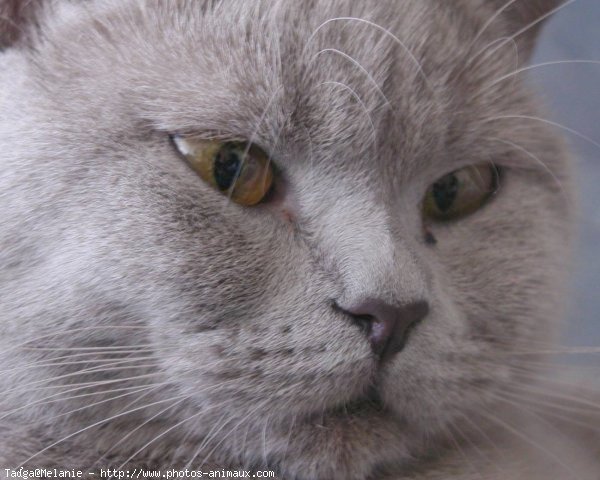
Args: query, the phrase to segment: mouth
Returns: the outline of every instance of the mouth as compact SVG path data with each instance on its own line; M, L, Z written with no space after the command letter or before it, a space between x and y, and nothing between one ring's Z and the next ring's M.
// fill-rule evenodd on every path
M319 418L323 423L323 427L328 421L335 421L377 416L387 416L389 412L385 406L376 388L371 386L364 394L350 401L332 407L324 412L320 416L316 413L315 418Z
M386 410L378 390L374 387L370 387L366 393L362 396L353 401L349 402L346 406L345 410L350 415L359 415L362 413L372 413L376 412L380 413L384 413Z

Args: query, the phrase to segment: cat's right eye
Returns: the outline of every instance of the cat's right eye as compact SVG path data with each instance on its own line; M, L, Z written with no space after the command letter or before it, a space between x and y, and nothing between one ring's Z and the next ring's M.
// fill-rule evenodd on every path
M270 191L274 177L271 162L266 153L256 145L245 142L202 140L175 135L172 137L174 145L194 171L205 181L219 191L229 196L232 200L241 205L250 206L256 205L264 199Z

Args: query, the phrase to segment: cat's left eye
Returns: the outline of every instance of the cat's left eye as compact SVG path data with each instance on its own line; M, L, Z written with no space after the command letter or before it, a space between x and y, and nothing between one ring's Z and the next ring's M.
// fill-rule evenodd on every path
M455 220L473 213L486 204L489 199L496 193L499 187L500 173L498 167L492 164L477 164L460 169L450 173L441 178L429 187L423 202L423 212L425 217L437 221L448 221Z
M250 206L256 205L264 199L270 191L273 181L273 170L270 159L264 151L255 145L248 142L204 140L195 139L176 135L172 137L174 145L190 166L203 180L222 193L228 195L232 200L241 205Z

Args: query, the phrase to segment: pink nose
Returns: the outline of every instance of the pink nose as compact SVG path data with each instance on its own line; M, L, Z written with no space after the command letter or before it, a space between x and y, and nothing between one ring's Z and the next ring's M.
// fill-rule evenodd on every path
M411 328L424 318L430 310L427 301L417 301L396 307L378 299L369 298L348 306L336 306L350 317L365 333L373 351L382 360L389 359L404 348L405 343Z

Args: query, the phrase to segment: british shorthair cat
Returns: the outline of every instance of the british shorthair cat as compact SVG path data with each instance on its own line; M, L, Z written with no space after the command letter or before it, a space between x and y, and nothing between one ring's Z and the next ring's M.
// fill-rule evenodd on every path
M542 22L562 7L554 0L0 0L0 476L20 467L77 468L91 474L100 468L269 470L285 480L469 480L600 479L600 407L593 387L571 388L551 367L569 262L574 213L571 163L556 128L547 120L523 74Z

